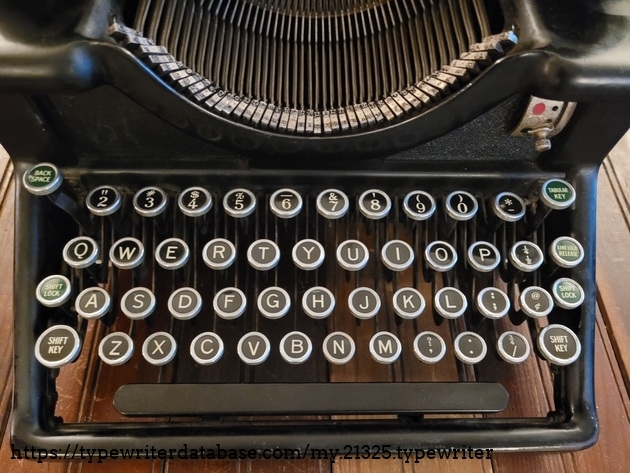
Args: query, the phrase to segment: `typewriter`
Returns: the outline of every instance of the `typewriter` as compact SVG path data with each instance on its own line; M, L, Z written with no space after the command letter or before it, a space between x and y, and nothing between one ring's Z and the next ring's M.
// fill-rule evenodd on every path
M392 444L408 447L471 446L505 451L585 449L596 441L598 428L593 389L596 177L601 161L630 125L630 9L625 2L508 0L205 0L53 1L5 1L0 8L0 141L13 159L16 180L15 291L15 376L12 436L14 445L65 449L70 443L88 448L217 444L250 448ZM64 420L59 401L78 397L83 383L96 393L84 415ZM539 371L549 391L531 393L511 387L528 370ZM72 393L59 381L66 376L78 380Z

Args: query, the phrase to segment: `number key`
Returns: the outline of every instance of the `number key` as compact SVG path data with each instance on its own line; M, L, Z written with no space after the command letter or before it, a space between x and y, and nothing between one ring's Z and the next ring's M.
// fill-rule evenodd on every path
M364 192L359 198L359 208L361 212L366 218L376 220L385 217L389 212L391 208L391 201L388 195L382 191L377 189L371 189Z
M329 219L337 219L342 217L347 211L349 207L349 200L345 193L336 189L328 189L323 191L318 195L316 203L318 212L323 216Z
M86 205L92 214L99 216L106 216L115 213L121 206L122 201L120 192L116 188L109 186L99 186L91 191L86 198Z
M166 193L161 188L155 187L145 187L134 194L133 205L137 212L144 217L154 217L163 213L166 208L168 199Z
M445 209L448 216L455 220L462 221L466 221L472 219L478 210L478 203L475 197L471 194L465 191L455 191L448 195L445 200Z
M429 219L434 213L436 209L436 204L434 198L429 194L423 191L412 191L406 195L403 204L403 208L406 215L411 219L420 221Z
M212 197L206 189L199 187L190 187L182 192L179 196L178 201L178 205L182 213L191 217L198 217L204 215L212 208L213 202Z
M302 197L295 191L291 189L280 189L272 194L270 198L270 207L272 212L278 217L287 219L296 216L301 211L303 203L302 202Z

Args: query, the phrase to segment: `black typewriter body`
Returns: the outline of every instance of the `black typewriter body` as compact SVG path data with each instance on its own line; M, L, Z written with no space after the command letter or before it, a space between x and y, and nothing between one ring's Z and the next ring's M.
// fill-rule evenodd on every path
M597 172L603 158L630 126L630 8L626 2L450 1L340 2L339 10L325 11L324 2L173 2L1 2L0 7L0 141L12 158L16 174L15 315L15 384L12 431L14 445L64 448L77 443L87 448L217 444L230 448L330 448L348 444L491 448L505 451L581 449L596 442L598 428L593 385L595 310L595 220ZM97 417L66 422L57 413L57 378L72 369L84 381L103 385ZM536 410L527 393L506 391L504 383L527 366L542 366L549 374L552 411ZM555 135L542 122L513 137L525 113L575 102L564 129ZM283 25L300 39L283 42ZM119 356L126 343L133 346L133 354Z

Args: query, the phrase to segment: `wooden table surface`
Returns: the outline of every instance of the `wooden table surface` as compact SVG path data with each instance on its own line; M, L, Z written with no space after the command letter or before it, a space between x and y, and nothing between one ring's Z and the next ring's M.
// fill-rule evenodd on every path
M423 460L416 464L389 460L339 460L334 463L322 460L217 460L211 461L109 460L102 464L73 461L49 461L41 463L11 459L12 455L8 430L11 406L12 386L12 335L14 187L11 164L5 152L0 148L0 273L0 429L3 435L0 450L0 472L23 471L114 471L163 472L194 471L282 472L289 471L320 472L379 471L431 472L467 471L472 472L582 472L587 473L628 471L630 463L630 291L628 285L630 278L630 133L628 133L607 159L600 173L599 185L597 265L598 309L596 344L596 396L601 429L599 442L588 450L569 453L545 453L495 454L491 460ZM538 378L530 380L533 389L540 389Z

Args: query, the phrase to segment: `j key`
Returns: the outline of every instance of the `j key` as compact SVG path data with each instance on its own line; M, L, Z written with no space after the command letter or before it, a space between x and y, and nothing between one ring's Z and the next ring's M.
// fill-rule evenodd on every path
M156 304L156 300L153 292L146 288L142 287L129 289L122 297L120 304L122 312L129 318L133 320L140 320L149 317L154 311Z
M480 362L487 355L487 347L483 338L477 334L472 332L461 332L456 338L454 342L454 348L457 358L464 363L469 364L475 364Z
M482 241L479 241L472 244L469 248L467 254L467 260L471 267L477 271L487 273L485 272L490 272L497 268L501 261L500 253L496 247L490 243Z
M424 331L417 335L414 341L414 352L417 358L421 361L428 364L433 364L439 362L444 356L446 352L446 344L441 336L436 333L428 331Z
M441 241L435 241L426 246L424 254L426 263L428 267L438 272L445 272L451 270L457 262L458 258L455 248L447 242Z
M279 349L282 357L288 364L300 364L305 362L310 356L312 352L312 343L309 337L303 333L298 331L294 331L286 334L280 342Z
M336 255L339 265L343 268L349 271L358 271L362 269L367 265L369 258L369 251L365 244L358 240L346 240L337 247Z
M353 290L348 297L348 306L353 315L359 319L368 319L376 316L380 309L381 305L381 301L377 292L370 288L364 287L360 287Z
M322 348L324 355L329 362L336 365L342 365L348 363L354 356L356 348L354 340L347 334L343 332L337 331L329 334L323 341Z
M429 219L435 212L436 208L436 203L434 198L426 192L422 191L412 191L406 195L403 204L403 210L408 217L414 220L421 221Z
M554 305L551 295L543 288L536 286L531 286L524 289L520 294L519 301L521 309L527 316L537 318L544 317L551 313Z
M230 267L235 260L236 256L236 249L233 243L228 240L219 238L210 241L205 245L202 254L203 259L205 263L209 268L217 270L222 270Z
M242 218L248 216L254 212L256 205L256 197L250 190L238 188L240 189L234 189L225 194L223 201L223 207L227 214L236 218Z
M283 288L277 287L270 287L263 290L259 295L257 302L258 309L261 314L267 318L272 319L278 319L284 316L289 311L291 304L289 294Z
M195 337L191 343L190 348L191 357L200 365L210 365L216 363L222 356L224 352L224 344L221 338L216 333L210 332L204 332Z
M396 291L393 297L393 305L395 313L402 318L407 319L413 319L419 317L423 312L425 308L425 300L421 293L416 288L401 288Z
M82 317L88 319L96 319L105 315L111 308L110 296L106 290L100 287L91 287L83 290L77 297L75 303L75 307L78 314Z
M479 312L487 318L493 319L497 319L501 318L507 314L510 308L510 301L507 295L502 291L495 288L488 287L479 291L476 300L476 305Z
M335 301L334 296L331 291L324 287L317 286L309 289L304 293L302 300L302 307L305 313L310 317L316 319L326 318L333 312L335 305Z
M392 333L386 331L382 331L375 334L371 339L369 345L369 350L373 359L379 363L384 364L390 364L397 360L401 354L402 348L400 340Z
M279 218L289 219L294 217L301 211L303 204L302 198L299 193L291 189L280 189L272 194L269 201L271 211Z
M463 315L467 309L468 303L466 297L459 289L452 287L444 287L437 292L434 297L434 307L438 314L447 319L454 319Z
M381 252L381 257L384 265L389 269L396 272L403 271L411 266L414 260L414 253L412 247L404 241L400 240L391 240L384 245Z
M206 214L212 207L213 201L211 194L205 189L201 187L191 187L183 191L182 191L178 198L178 207L183 214L192 217L199 217Z
M557 266L564 268L573 268L580 264L584 257L584 251L582 246L576 239L566 236L555 239L549 246L549 253L552 260Z
M113 265L121 269L131 269L140 266L144 259L144 246L140 240L131 237L127 237L116 241L111 247L109 256Z
M349 200L346 194L337 189L328 189L321 192L318 196L316 202L317 209L320 214L326 218L331 219L338 219L345 215L349 207Z
M74 238L67 243L64 248L62 253L65 262L70 266L77 269L86 268L94 264L98 259L100 254L98 245L96 241L89 237L82 236Z
M133 206L138 214L145 217L154 217L163 213L166 209L168 201L167 195L161 188L152 186L150 187L146 187L135 193L133 200Z
M322 245L318 241L310 239L304 239L295 244L292 251L292 258L297 267L304 270L314 270L321 266L325 257L325 251Z
M221 290L216 294L213 300L213 307L216 314L221 318L229 320L240 317L245 311L247 303L245 294L238 288L229 287Z
M563 366L568 365L576 361L581 352L581 344L575 333L567 327L556 324L550 324L541 331L538 337L538 346L543 357L553 364Z
M529 356L531 350L528 340L520 333L512 331L509 331L502 334L497 341L497 351L501 358L507 362L515 364L525 361Z
M146 361L155 366L161 366L166 364L173 360L177 351L177 344L173 336L166 332L156 332L148 337L143 344L142 349L142 354Z
M256 269L262 271L273 269L278 263L280 259L280 250L277 244L271 240L261 239L262 240L257 240L250 245L247 252L247 258L251 266Z
M240 339L237 346L237 351L239 356L243 362L249 365L257 365L263 363L268 358L271 347L269 340L265 335L259 332L249 332Z
M554 282L552 289L552 294L557 305L565 309L574 309L580 306L584 300L584 291L580 284L569 278L561 278Z
M55 325L44 331L37 339L35 346L35 356L41 364L49 368L57 368L73 362L80 353L81 345L81 341L77 332L71 327L63 325Z
M91 213L97 216L106 216L111 215L120 209L122 202L121 194L117 189L111 186L99 186L91 191L86 198L86 205Z
M118 366L123 364L130 360L134 352L134 342L128 334L121 332L113 332L104 337L100 342L98 351L100 359L105 363L111 366Z
M388 195L382 191L377 189L371 189L361 194L358 201L360 212L367 218L373 220L377 220L386 216L389 212L391 208L391 201Z
M509 259L513 266L520 271L528 273L537 270L542 265L544 258L542 251L536 244L528 241L519 241L512 246L509 253Z
M194 318L201 311L202 305L202 296L193 288L187 287L183 287L172 293L168 300L167 306L172 316L181 320L186 320Z
M65 276L59 275L52 275L43 279L38 285L36 289L36 296L39 302L46 307L61 307L70 299L72 288L69 280Z
M187 243L178 238L170 238L161 242L155 250L155 256L156 260L161 267L165 269L173 270L181 268L189 261L190 253Z

